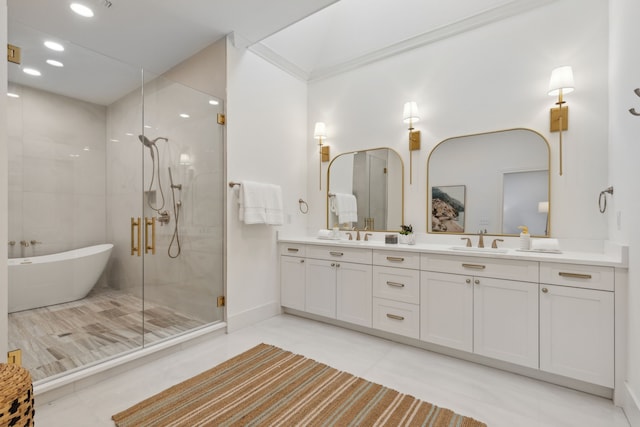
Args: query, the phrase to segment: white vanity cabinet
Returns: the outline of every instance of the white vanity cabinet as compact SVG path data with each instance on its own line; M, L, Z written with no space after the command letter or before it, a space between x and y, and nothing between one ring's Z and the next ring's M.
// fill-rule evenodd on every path
M314 246L308 246L306 253L306 278L305 311L331 318L367 327L372 327L372 296L371 283L372 277L371 250L336 247Z
M419 305L420 301L419 292L420 275L419 268L420 255L417 253L374 250L373 255L373 327L380 330L413 338L419 338Z
M287 307L299 310L304 310L305 306L305 246L297 244L280 245L280 272L281 294L281 305Z
M614 268L582 265L541 263L540 268L540 370L608 387L614 387Z
M422 271L420 312L421 324L421 340L533 368L538 368L538 267L536 262L423 254L421 264Z

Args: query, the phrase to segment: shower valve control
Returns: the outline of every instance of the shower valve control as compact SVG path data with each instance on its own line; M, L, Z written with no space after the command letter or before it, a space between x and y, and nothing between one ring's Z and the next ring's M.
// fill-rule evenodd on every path
M170 216L169 212L165 210L165 211L159 213L157 220L162 224L160 225L168 224L170 221Z
M34 240L31 240L30 243L31 245L42 244L42 242Z

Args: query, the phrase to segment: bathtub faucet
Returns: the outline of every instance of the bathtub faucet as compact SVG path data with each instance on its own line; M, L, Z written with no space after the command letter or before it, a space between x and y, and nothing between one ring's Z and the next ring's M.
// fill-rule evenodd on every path
M34 240L31 240L30 243L31 245L42 244L42 242Z
M24 240L21 240L20 242L21 246L26 247L30 246L29 245L29 242Z

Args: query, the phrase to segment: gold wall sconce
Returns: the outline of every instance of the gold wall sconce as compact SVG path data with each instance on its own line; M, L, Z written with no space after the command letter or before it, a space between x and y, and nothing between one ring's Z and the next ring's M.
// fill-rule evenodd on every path
M573 91L575 87L574 82L573 74L571 66L562 66L553 70L550 78L548 95L553 96L558 96L558 100L555 104L559 106L550 109L550 132L559 132L559 175L563 175L563 147L562 132L568 130L568 106L562 106L566 103L562 96Z
M314 129L314 139L318 139L319 151L319 187L321 191L322 175L322 163L330 161L330 147L326 145L323 145L323 139L326 139L327 135L326 130L326 126L324 122L316 122Z
M420 120L417 103L412 101L404 103L403 116L403 122L409 124L409 146L410 168L410 184L412 184L412 152L420 149L420 131L414 131L413 124Z

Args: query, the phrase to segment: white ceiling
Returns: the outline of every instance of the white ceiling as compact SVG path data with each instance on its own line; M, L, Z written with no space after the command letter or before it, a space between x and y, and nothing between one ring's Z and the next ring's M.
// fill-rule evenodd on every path
M139 67L157 74L165 71L222 37L233 32L253 51L302 79L311 80L326 77L377 59L532 9L556 0L459 0L447 2L432 0L111 0L111 7L106 0L76 0L94 8L96 15L93 19L80 18L69 10L70 0L8 0L9 42L23 48L23 67L36 65L44 71L41 78L26 77L17 66L9 65L9 80L105 105L139 85ZM68 46L61 59L65 64L64 69L54 69L43 62L52 53L42 49L42 38L50 36Z

